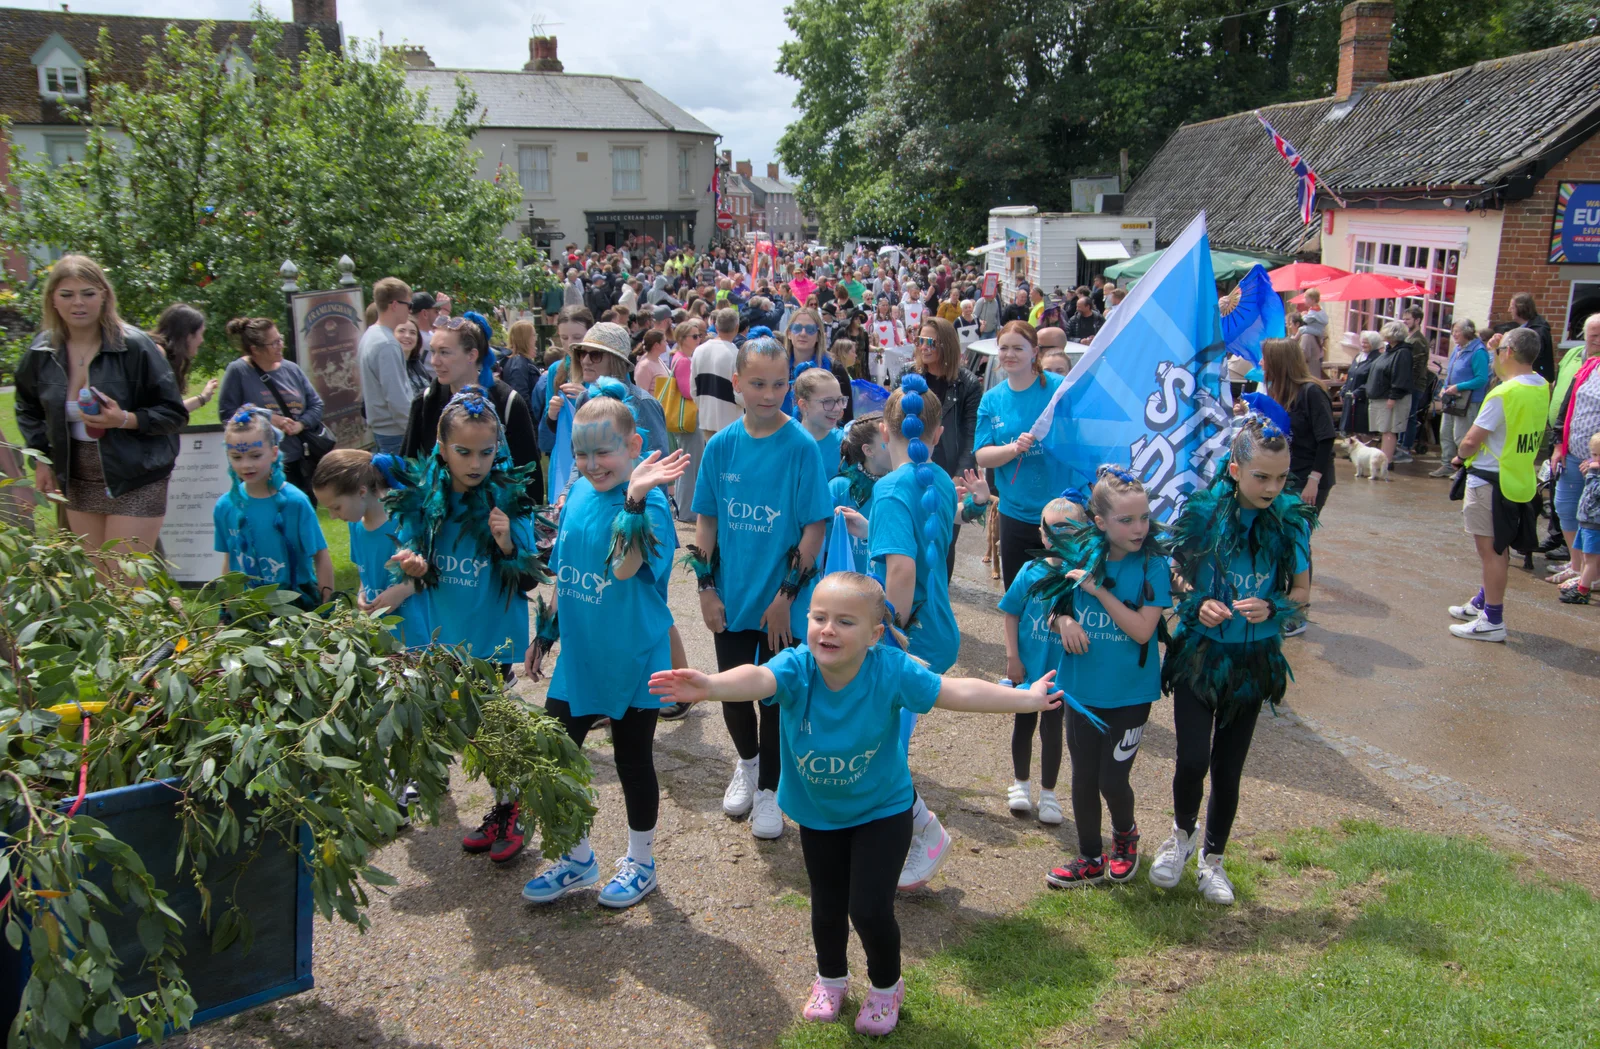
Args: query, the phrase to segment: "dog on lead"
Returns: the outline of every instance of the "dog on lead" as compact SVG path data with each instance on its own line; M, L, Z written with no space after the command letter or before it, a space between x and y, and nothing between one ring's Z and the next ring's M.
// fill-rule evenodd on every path
M1373 481L1380 479L1392 481L1390 473L1390 460L1378 446L1365 444L1358 437L1335 439L1334 445L1336 453L1343 455L1355 465L1355 475L1358 479L1364 476Z

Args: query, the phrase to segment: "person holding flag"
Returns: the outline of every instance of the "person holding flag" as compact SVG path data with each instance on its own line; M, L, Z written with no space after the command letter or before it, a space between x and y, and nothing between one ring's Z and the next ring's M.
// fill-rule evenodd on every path
M999 540L1002 580L1008 589L1038 543L1039 522L1045 506L1070 484L1067 464L1053 456L1046 456L1035 429L1064 378L1041 370L1036 329L1022 321L1011 321L1002 328L998 337L997 361L1006 378L984 394L979 405L977 430L974 444L977 466L995 472L999 518Z

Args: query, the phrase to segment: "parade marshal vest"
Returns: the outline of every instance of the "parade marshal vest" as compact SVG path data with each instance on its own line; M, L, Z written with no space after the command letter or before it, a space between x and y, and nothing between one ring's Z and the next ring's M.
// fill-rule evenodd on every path
M1505 439L1499 454L1499 484L1502 495L1509 501L1523 503L1533 499L1537 489L1535 461L1545 432L1550 392L1547 384L1532 385L1509 380L1498 385L1485 397L1485 404L1496 398L1501 398L1505 424Z

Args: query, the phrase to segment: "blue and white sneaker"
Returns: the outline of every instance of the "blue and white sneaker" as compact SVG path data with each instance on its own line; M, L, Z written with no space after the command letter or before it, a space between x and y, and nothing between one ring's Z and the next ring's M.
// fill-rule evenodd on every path
M617 874L600 890L598 902L603 906L615 909L624 909L632 906L657 887L656 867L653 860L648 863L641 863L629 857L625 856L616 860Z
M596 884L599 879L599 871L596 858L591 854L590 860L581 863L566 855L561 856L559 862L525 884L521 894L524 900L534 903L549 903L559 899L570 892Z

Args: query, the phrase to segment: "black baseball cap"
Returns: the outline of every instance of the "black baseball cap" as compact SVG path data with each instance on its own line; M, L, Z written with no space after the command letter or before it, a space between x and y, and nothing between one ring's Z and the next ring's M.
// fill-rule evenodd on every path
M412 296L409 309L414 313L436 308L436 303L433 295L425 291L415 291Z

